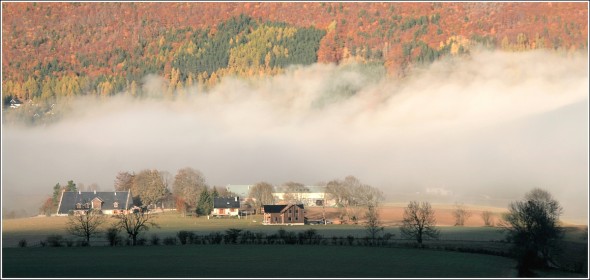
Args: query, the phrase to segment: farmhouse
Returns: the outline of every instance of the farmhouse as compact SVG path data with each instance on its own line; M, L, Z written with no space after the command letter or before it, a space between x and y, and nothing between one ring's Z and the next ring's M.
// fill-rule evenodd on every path
M82 214L89 210L100 210L103 214L114 215L112 214L126 213L132 208L132 197L129 191L97 192L98 191L88 192L83 192L79 191L75 192L69 191L64 191L61 196L58 208L57 215Z
M264 214L263 223L265 225L304 225L305 216L304 205L302 204L290 204L286 205L263 205L263 216Z
M11 99L10 103L10 107L13 108L17 108L21 106L22 105L22 101L21 103L18 99L13 99L15 98Z
M222 197L214 198L213 203L213 210L211 215L215 217L226 216L239 216L240 203L240 199L236 196L237 197L228 197L226 198Z
M329 197L326 194L326 188L323 186L304 186L301 191L297 192L289 192L287 186L276 186L273 195L276 201L283 201L288 202L290 199L292 203L294 199L297 203L301 203L307 206L335 206L335 201L327 198Z

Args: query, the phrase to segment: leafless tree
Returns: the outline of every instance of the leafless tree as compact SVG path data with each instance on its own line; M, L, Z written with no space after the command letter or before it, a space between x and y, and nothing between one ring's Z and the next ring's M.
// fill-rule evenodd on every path
M159 228L158 224L154 222L155 216L145 212L138 211L136 212L125 214L116 215L115 218L119 219L115 226L115 227L119 228L126 232L132 240L132 245L135 246L137 242L137 238L140 233L144 231L148 231L152 227Z
M88 192L89 191L100 191L100 187L97 183L93 183L91 184L87 187Z
M302 194L309 192L309 188L307 188L304 184L290 181L284 184L285 190L285 192L283 200L284 200L288 203L303 203L303 199L304 195Z
M204 176L200 171L188 167L179 170L174 178L173 187L173 192L176 197L182 199L183 201L189 209L196 209L197 204L199 196L202 191L207 188Z
M421 202L411 201L405 209L402 222L402 226L400 227L401 235L407 238L415 239L420 244L422 244L423 240L430 239L437 239L441 232L435 227L436 225L435 213L429 202Z
M96 210L89 210L83 215L79 215L69 216L66 229L68 233L72 234L72 235L84 238L86 242L86 244L90 245L90 238L99 235L101 232L101 227L105 222L105 217Z
M163 178L158 170L153 169L151 170L143 170L136 175L134 179L133 186L131 190L132 194L136 197L133 198L139 198L140 203L145 206L154 205L159 201L166 195L167 191Z
M464 226L466 220L470 218L472 214L463 204L460 204L456 203L455 206L455 210L453 211L453 215L455 219L455 226Z
M383 231L384 229L380 220L377 207L371 205L370 207L369 205L366 215L365 219L366 217L365 227L368 234L369 238L371 238L374 242L379 233Z
M126 191L130 190L133 186L133 183L135 175L134 173L132 174L128 172L119 172L116 177L114 184L115 190L118 191Z
M253 186L250 190L249 196L254 199L253 203L255 207L259 210L262 205L274 204L274 198L272 194L274 189L272 185L266 182L259 182Z
M331 180L326 186L326 193L329 198L336 200L337 206L342 207L341 212L343 216L347 216L353 223L358 223L359 214L362 213L363 209L368 209L368 207L373 207L377 208L379 203L384 199L384 197L381 191L371 186L361 183L355 176L348 176L343 180Z
M484 222L485 227L486 226L494 226L493 218L493 214L489 211L483 211L481 215L482 218Z

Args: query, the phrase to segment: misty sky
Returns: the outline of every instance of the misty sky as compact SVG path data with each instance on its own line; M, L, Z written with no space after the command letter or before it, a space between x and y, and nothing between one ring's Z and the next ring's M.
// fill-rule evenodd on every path
M192 167L202 171L210 185L251 184L262 181L278 184L290 181L314 184L353 175L363 182L382 189L390 202L406 202L412 199L427 200L433 203L460 203L504 207L536 186L546 189L564 205L564 219L587 221L588 197L588 60L586 54L566 55L537 51L523 53L477 52L468 58L439 61L402 79L374 76L378 71L368 71L366 67L323 65L290 68L285 74L252 81L228 78L207 93L190 88L174 99L162 97L163 78L148 76L142 85L149 96L142 99L132 99L123 94L107 100L80 99L59 123L31 128L2 125L2 204L5 209L29 208L33 214L56 183L65 184L69 179L86 186L96 182L101 190L111 190L118 171L138 172L143 169L154 168L175 174L179 168Z

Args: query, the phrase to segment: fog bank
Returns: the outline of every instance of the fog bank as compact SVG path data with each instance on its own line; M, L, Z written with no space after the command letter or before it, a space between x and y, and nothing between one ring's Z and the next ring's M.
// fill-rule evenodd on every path
M102 190L111 190L117 172L154 168L175 174L178 169L189 166L202 171L210 185L249 184L264 180L276 184L291 181L314 184L353 175L363 182L382 189L390 202L405 202L411 199L426 200L435 203L462 203L504 207L534 187L541 187L552 193L565 207L564 218L587 221L588 192L588 57L584 54L567 56L538 51L521 53L481 52L466 58L439 61L401 80L380 76L381 69L354 65L318 65L290 68L285 74L256 80L226 79L206 93L196 88L186 89L174 98L165 98L160 90L163 79L148 76L142 86L151 93L145 98L133 99L124 94L105 100L79 99L59 123L31 128L4 125L2 129L2 208L26 208L35 213L44 196L51 194L53 185L71 180L88 185L96 182Z

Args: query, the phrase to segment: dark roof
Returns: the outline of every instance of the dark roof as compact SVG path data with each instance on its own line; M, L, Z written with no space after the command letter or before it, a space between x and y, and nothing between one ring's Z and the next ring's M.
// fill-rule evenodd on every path
M213 208L240 208L240 201L239 197L217 197L219 198L214 198L213 203Z
M304 208L304 205L302 204L289 204L287 205L263 205L263 209L264 213L281 213L283 210L288 208L288 206L295 205L302 209Z
M69 211L75 209L77 203L85 204L86 203L90 203L93 199L97 198L103 201L101 208L103 210L115 210L130 209L132 206L132 200L130 196L128 191L106 192L75 192L67 191L63 193L59 206L58 214L68 214ZM119 202L118 208L114 208L114 202Z

